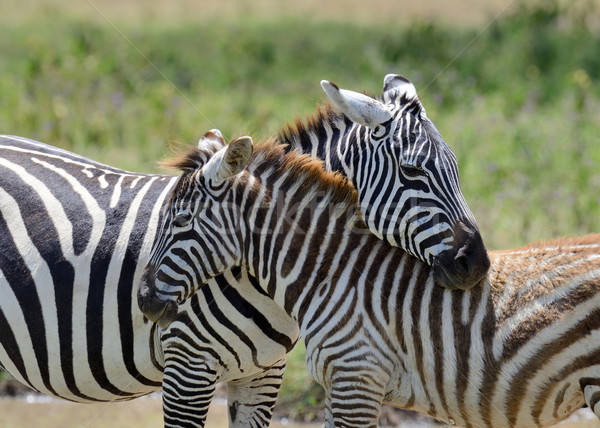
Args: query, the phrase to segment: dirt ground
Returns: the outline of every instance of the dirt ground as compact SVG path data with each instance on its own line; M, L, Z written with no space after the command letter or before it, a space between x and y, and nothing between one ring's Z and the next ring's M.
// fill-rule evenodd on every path
M0 400L0 427L5 428L129 428L158 428L163 427L161 401L159 396L140 398L129 402L117 403L87 404L78 404L56 400L29 403L25 400ZM227 411L225 402L214 402L210 409L206 428L224 428L228 426ZM304 428L315 427L320 425L288 424L283 424L279 422L274 422L270 425L275 428Z
M28 403L27 399L0 399L0 427L5 428L136 428L158 428L163 427L160 396L158 394L122 403L84 404L77 404L64 401L40 398L32 399ZM556 426L558 428L600 428L600 423L589 410L583 409L568 420ZM211 405L206 428L223 428L228 426L226 403L222 400L218 400ZM281 420L276 420L271 423L271 428L314 428L322 424L297 424ZM439 424L417 423L413 420L395 426L406 428L432 428L445 426Z

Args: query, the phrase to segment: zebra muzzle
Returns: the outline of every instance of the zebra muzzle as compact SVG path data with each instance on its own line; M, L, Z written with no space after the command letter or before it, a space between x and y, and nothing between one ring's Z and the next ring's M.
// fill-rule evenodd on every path
M490 266L490 260L486 249L479 231L477 227L461 221L458 221L454 231L457 241L454 248L445 251L437 255L433 261L433 266L434 281L439 285L446 288L453 289L468 290L479 284L485 278Z
M169 299L162 299L148 287L144 285L141 285L138 291L138 305L143 314L151 321L156 323L163 329L169 326L174 320L178 312L178 304L175 300Z

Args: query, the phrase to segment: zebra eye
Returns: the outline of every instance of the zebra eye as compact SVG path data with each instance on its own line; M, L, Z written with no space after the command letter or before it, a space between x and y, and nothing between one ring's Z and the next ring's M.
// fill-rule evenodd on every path
M401 165L402 170L405 175L409 177L414 177L427 176L427 174L425 170L420 167L412 165Z
M176 227L183 227L187 225L191 222L192 218L192 214L190 213L177 213L173 219L172 224Z
M386 127L382 125L377 125L372 131L372 136L375 138L380 138L384 136L386 131Z

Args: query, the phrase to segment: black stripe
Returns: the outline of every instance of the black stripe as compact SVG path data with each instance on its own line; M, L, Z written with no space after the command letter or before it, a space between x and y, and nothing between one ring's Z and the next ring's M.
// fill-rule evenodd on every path
M51 393L56 395L55 391L50 384L45 323L42 317L42 307L32 275L24 260L20 257L9 232L4 216L0 211L0 236L3 241L0 253L0 268L17 300L24 314L24 320L27 326L35 356L44 387ZM10 335L6 336L2 335L4 344L4 337L7 341L7 346L11 346L11 340ZM15 337L17 343L27 338ZM23 369L22 376L28 377Z

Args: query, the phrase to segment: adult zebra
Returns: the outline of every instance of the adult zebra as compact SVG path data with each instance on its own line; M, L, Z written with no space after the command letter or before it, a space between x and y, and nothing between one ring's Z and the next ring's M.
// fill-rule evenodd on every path
M128 399L164 387L166 425L202 424L217 381L227 381L232 423L266 423L270 417L286 358L299 333L295 323L258 289L247 288L242 295L231 284L254 281L238 269L218 277L182 308L174 325L162 332L143 320L134 303L135 285L147 260L165 197L174 184L175 177L128 173L43 144L16 137L3 137L0 146L0 249L0 363L18 379L44 393L80 402ZM380 235L393 236L390 230L407 230L412 234L403 244L439 268L441 281L475 284L489 263L475 223L459 191L455 159L422 111L413 86L400 77L387 76L383 103L324 83L347 117L327 107L306 124L298 124L282 133L281 139L300 149L325 157L329 167L343 170L364 189L379 188L374 182L388 180L386 194L394 196L398 210L386 231L374 224ZM411 176L424 173L443 178L442 184L428 188ZM388 176L358 173L372 162L387 166ZM410 161L425 160L414 155L425 149L429 163L423 166L397 162L406 152ZM223 144L220 135L209 132L201 145ZM373 200L372 212L387 210L382 198ZM427 209L417 216L414 211L419 199L427 201ZM194 386L192 395L182 384L183 379ZM374 117L388 118L380 125ZM371 132L362 122L374 127Z
M323 172L319 163L285 150L271 140L252 151L251 138L243 137L216 151L208 161L195 150L179 162L186 170L171 196L161 238L156 243L142 281L143 299L153 298L155 306L172 307L194 295L210 278L233 266L243 266L278 305L297 321L306 345L308 369L326 391L326 427L376 427L381 402L423 412L449 423L472 427L520 427L547 426L560 421L586 403L600 418L600 235L548 243L508 252L495 252L491 271L482 286L463 292L435 287L433 269L400 249L390 246L364 231L364 223L356 208L356 191L341 177ZM285 220L271 225L269 234L254 225L255 212L265 206ZM186 168L193 163L199 165L192 173Z

